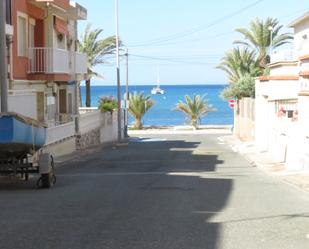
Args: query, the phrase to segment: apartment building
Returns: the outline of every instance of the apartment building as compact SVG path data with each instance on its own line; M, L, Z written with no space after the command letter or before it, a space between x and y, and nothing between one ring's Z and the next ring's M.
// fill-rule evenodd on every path
M79 53L78 46L78 42L77 25L79 20L85 20L87 17L87 10L77 3L67 0L6 0L6 26L9 81L9 110L18 112L34 118L46 123L50 127L72 121L78 113L79 101L78 84L84 79L87 72L87 58L85 54Z

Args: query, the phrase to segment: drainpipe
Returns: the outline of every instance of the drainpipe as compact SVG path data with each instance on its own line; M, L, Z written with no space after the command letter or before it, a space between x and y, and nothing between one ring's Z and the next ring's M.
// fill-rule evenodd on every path
M6 44L6 34L5 30L6 20L6 1L1 0L0 3L0 74L1 94L1 112L7 112L8 110L8 76L7 65Z

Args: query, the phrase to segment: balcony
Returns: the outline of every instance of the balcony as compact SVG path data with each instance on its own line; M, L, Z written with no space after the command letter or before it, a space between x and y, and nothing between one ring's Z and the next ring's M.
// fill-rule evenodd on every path
M66 74L70 75L77 74L83 74L87 73L87 55L75 52L71 52L66 50L51 48L42 47L40 48L29 48L28 65L28 74Z
M286 62L294 62L298 60L298 59L294 51L295 50L289 49L285 49L287 50L283 50L276 52L274 52L271 56L271 63Z

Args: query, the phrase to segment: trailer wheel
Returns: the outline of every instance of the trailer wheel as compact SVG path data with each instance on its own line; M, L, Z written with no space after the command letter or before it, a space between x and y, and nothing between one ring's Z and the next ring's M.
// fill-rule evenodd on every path
M56 182L55 170L54 165L54 159L52 155L51 154L51 159L50 163L51 165L49 173L47 173L41 174L41 176L37 183L37 185L43 188L49 188L53 186Z
M42 188L50 188L53 184L53 177L51 173L47 173L49 174L42 174L41 177L41 184Z

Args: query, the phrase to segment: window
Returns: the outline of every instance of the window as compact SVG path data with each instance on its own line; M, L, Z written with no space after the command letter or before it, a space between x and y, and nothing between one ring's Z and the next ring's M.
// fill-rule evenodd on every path
M276 112L278 117L293 118L294 112L297 111L297 100L279 100L281 101L276 101L275 106L275 112Z
M11 0L6 0L6 24L12 25L12 21L11 10Z
M27 26L28 28L27 21L27 16L24 14L18 13L17 20L17 34L18 52L18 56L21 56L26 57L27 55L27 39Z
M30 19L29 22L29 48L34 48L35 46L35 21L34 19Z

